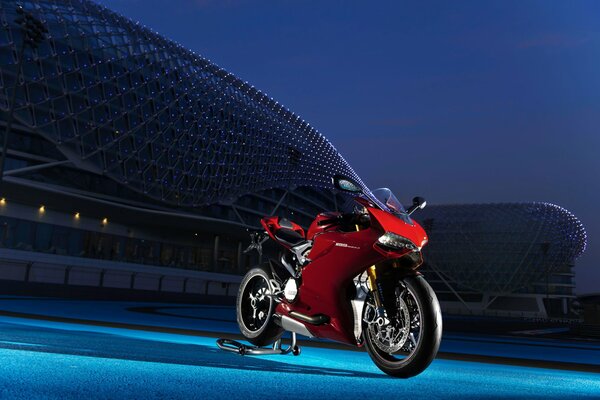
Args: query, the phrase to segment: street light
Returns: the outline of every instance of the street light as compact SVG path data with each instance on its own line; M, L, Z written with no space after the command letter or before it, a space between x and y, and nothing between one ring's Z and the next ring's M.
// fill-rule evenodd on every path
M30 13L26 11L20 5L15 9L18 15L14 22L20 26L22 33L22 41L18 56L16 70L16 76L9 108L0 161L0 194L3 180L5 164L8 142L8 138L11 132L14 115L14 111L16 100L17 89L22 71L22 67L24 56L25 47L28 46L33 49L37 49L40 43L44 41L48 30L40 20L36 18Z

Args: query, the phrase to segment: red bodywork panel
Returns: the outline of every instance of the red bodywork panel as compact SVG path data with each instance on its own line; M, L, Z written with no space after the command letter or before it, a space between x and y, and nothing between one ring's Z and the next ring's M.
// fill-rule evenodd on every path
M275 236L275 232L281 229L289 229L288 227L284 227L280 225L280 217L274 216L262 218L260 222L266 231L270 238L277 242L282 246L286 248L291 248L288 245L278 240ZM292 229L298 233L303 237L305 237L305 233L303 228L299 225L291 221L288 221L292 224Z
M407 223L401 219L385 211L374 208L368 208L372 224L374 219L380 225L384 232L392 232L400 235L412 241L416 245L421 248L427 243L428 238L423 228L415 221L411 220L412 224Z
M320 213L312 223L309 228L306 238L310 240L314 239L315 235L325 232L330 231L334 231L338 229L338 226L334 223L325 224L321 225L322 222L338 217L342 215L340 212L328 212L324 213Z
M291 310L307 315L323 314L330 317L330 322L322 325L305 324L314 336L354 345L358 345L354 333L352 306L345 293L354 277L365 271L368 267L385 260L398 258L406 254L409 250L394 252L385 251L375 244L378 238L386 232L392 232L407 238L421 248L428 240L423 228L415 222L409 224L394 215L376 208L365 200L363 204L371 216L371 225L368 229L352 232L337 231L334 226L325 225L319 226L318 221L332 218L336 214L328 213L320 214L308 230L308 240L313 239L313 246L308 256L311 261L303 270L298 298L291 304L284 301L278 304L276 311L282 315L288 315Z

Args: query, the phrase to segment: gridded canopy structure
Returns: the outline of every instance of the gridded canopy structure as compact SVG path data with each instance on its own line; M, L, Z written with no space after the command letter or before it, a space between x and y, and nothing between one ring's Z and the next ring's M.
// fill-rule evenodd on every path
M86 0L41 0L25 1L3 0L0 4L0 110L8 111L10 93L15 84L17 56L21 42L21 32L15 23L17 3L43 21L49 31L48 39L35 51L26 50L23 68L24 81L17 83L16 118L19 123L33 130L54 144L65 157L80 168L102 174L156 200L183 206L197 206L231 202L245 194L272 188L292 188L300 186L331 188L331 177L336 174L346 175L362 183L353 170L327 139L297 116L261 92L198 55L105 8Z
M586 245L586 233L582 224L573 214L561 207L547 203L525 203L521 204L482 204L433 206L422 211L417 217L428 233L430 241L424 251L427 264L437 273L443 276L448 284L454 286L456 291L465 288L478 292L499 293L510 293L536 282L566 265L571 266L576 258L584 252Z

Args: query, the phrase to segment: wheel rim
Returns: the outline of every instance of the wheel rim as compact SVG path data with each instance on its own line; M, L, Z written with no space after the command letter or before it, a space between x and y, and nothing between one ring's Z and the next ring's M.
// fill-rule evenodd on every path
M392 362L404 362L413 355L418 347L421 336L421 329L422 313L415 296L406 283L400 282L395 291L396 313L390 316L386 311L384 318L378 318L376 306L372 294L367 299L365 305L364 321L367 325L365 329L373 348L380 357Z
M262 275L254 275L247 283L242 294L241 314L241 318L244 325L250 332L258 332L267 324L271 305L271 298L267 295L270 293L268 281Z

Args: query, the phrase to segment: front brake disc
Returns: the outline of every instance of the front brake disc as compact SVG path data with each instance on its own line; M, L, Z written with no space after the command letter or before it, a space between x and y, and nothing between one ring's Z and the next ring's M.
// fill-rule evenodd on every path
M369 333L375 344L380 350L390 354L397 352L403 347L409 337L410 329L410 316L406 302L401 298L398 299L399 309L395 320L389 320L390 322L380 327L377 323L370 323L368 327Z

